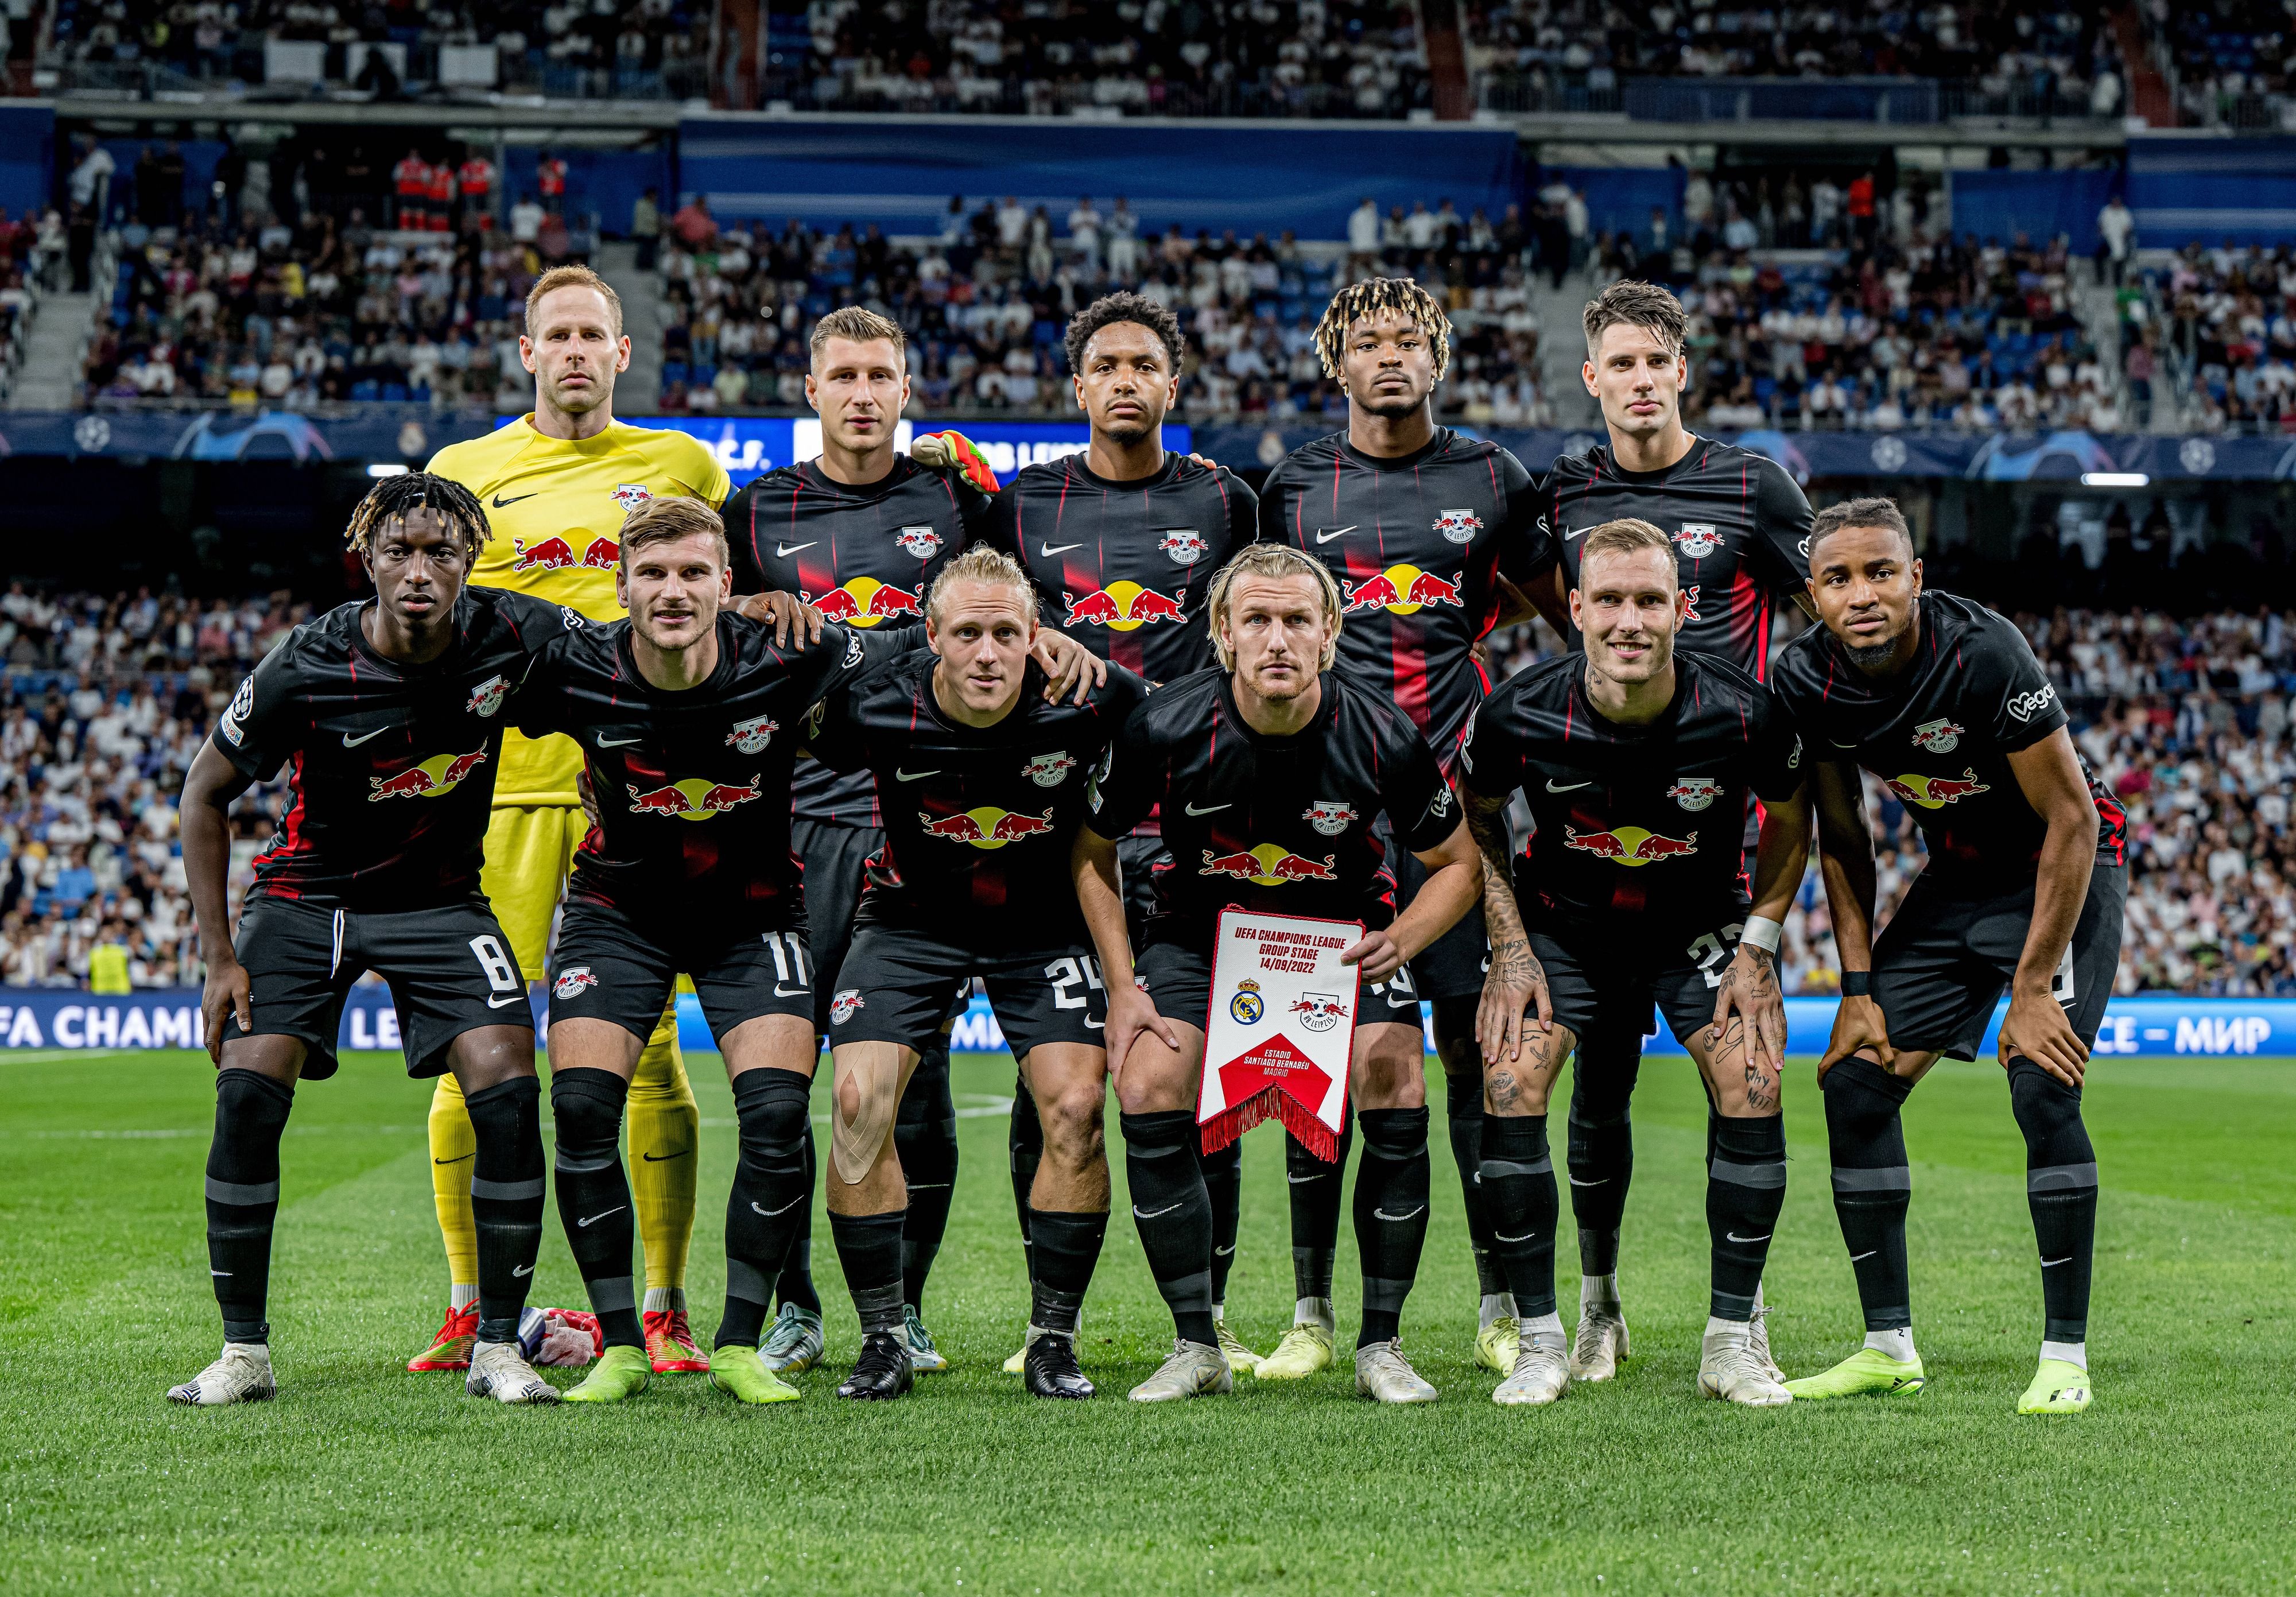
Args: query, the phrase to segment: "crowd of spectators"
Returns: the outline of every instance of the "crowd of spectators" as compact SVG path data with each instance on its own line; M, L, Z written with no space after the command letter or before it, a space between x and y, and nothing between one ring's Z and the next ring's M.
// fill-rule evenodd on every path
M2123 315L2167 355L2168 373L2183 405L2186 430L2296 434L2296 250L2223 246L2207 250L2196 244L2186 247L2165 266L2147 273L2144 285L2123 294Z
M134 987L196 985L203 977L181 858L176 804L185 770L240 679L309 609L280 594L234 604L152 594L44 594L17 583L0 597L0 980L13 986L86 986L94 951L105 945L123 949ZM234 906L250 879L250 863L272 833L285 794L283 783L259 783L234 811L231 889Z
M1338 413L1342 401L1321 373L1310 334L1332 292L1348 273L1414 274L1447 305L1456 327L1450 372L1437 397L1446 419L1506 428L1543 424L1548 414L1537 380L1539 329L1530 304L1523 223L1512 209L1496 223L1479 210L1464 217L1447 201L1385 214L1367 200L1349 248L1303 245L1293 238L1145 230L1120 196L1105 209L1086 196L1061 220L1008 199L971 210L955 199L938 235L896 242L873 227L821 232L794 222L780 230L720 227L696 206L671 218L665 258L664 410L801 408L810 322L840 303L861 302L900 321L909 339L914 403L922 414L1066 414L1072 409L1061 335L1070 315L1103 291L1133 287L1173 307L1187 335L1181 407L1187 417L1278 419Z
M2164 52L2182 119L2190 126L2296 129L2296 102L2289 94L2292 70L2296 70L2296 44L2287 10L2276 0L2213 0L2201 6L2173 5L2167 0L2145 0L2142 9L2149 34Z
M1041 0L1018 6L1003 0L815 0L805 10L807 37L769 61L765 92L800 109L1025 114L1256 115L1397 119L1431 110L1431 92L1415 5L1398 0Z

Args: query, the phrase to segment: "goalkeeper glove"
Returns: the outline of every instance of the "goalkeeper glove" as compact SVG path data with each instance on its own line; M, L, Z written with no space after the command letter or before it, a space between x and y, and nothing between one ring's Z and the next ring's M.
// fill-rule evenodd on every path
M927 466L955 471L985 494L995 495L1001 487L996 475L976 446L968 438L953 430L919 436L912 439L911 457Z

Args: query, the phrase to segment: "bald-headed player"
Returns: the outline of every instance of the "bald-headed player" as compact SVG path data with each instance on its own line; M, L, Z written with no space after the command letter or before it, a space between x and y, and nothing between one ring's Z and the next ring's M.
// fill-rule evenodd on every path
M536 379L535 410L488 435L441 449L427 469L464 485L483 502L496 535L472 568L471 583L531 594L602 622L619 619L619 529L630 511L652 499L681 496L722 504L731 483L708 448L684 433L636 428L613 419L613 389L631 354L618 295L589 268L572 265L543 274L528 296L521 360ZM688 1331L684 1281L694 1211L698 1110L677 1047L673 1000L645 1044L630 1084L627 1112L636 1216L646 1261L644 1336L655 1372L706 1371L709 1363ZM583 753L568 736L528 737L506 734L486 842L482 882L528 982L544 979L551 929L572 856L588 830L576 787ZM409 1364L416 1370L464 1368L476 1327L478 1251L465 1167L476 1150L469 1118L454 1077L440 1077L429 1121L436 1203L450 1266L450 1310L432 1347Z

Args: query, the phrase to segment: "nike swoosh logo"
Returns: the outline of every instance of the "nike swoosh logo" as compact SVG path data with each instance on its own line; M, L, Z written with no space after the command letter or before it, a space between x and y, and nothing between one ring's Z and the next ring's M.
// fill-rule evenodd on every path
M619 739L611 739L600 734L594 741L596 745L601 749L633 745L642 741L638 738Z
M1292 1184L1303 1184L1324 1178L1319 1175L1302 1176L1287 1173L1287 1181Z
M1593 786L1591 780L1570 784L1557 784L1550 779L1546 782L1546 790L1552 793L1561 793Z
M1761 1236L1753 1238L1742 1238L1733 1232L1728 1232L1725 1233L1729 1241L1748 1244L1768 1241L1773 1233L1765 1233Z
M1876 1249L1851 1256L1850 1262L1854 1264L1876 1256L1880 1250Z
M805 1200L802 1195L770 1211L753 1200L751 1206L753 1212L761 1216L771 1217L785 1212Z
M1575 1186L1590 1187L1605 1184L1605 1181L1583 1181L1572 1176L1570 1183Z
M788 996L809 994L810 988L803 987L791 987L777 985L774 990L775 996Z
M910 782L918 781L939 774L938 768L919 773L911 773L897 768L897 779L903 782Z
M491 503L493 508L498 510L521 502L527 498L537 496L539 490L505 498L498 495L493 497Z
M1164 1208L1150 1213L1144 1213L1135 1207L1133 1212L1136 1218L1144 1220L1153 1219L1176 1211L1184 1205L1177 1203Z
M1358 524L1351 524L1348 527L1328 531L1318 529L1316 535L1316 541L1320 545L1355 529Z
M693 1151L689 1149L665 1155L654 1155L649 1151L642 1155L643 1162L665 1162L687 1156Z
M1563 536L1563 541L1567 542L1584 535L1590 528L1580 528L1578 529L1566 529Z
M622 1210L628 1206L618 1206L596 1216L578 1219L578 1225L581 1228L586 1228L596 1221L601 1220Z
M474 1159L475 1154L461 1156L449 1159L434 1159L434 1165L445 1166Z
M1191 802L1184 805L1185 813L1191 816L1198 816L1213 813L1233 807L1233 801L1218 806L1196 807Z
M1511 1244L1525 1241L1535 1238L1538 1233L1534 1231L1513 1237L1494 1235L1496 1241Z
M775 553L777 557L786 557L798 552L816 546L818 540L795 545L786 545L776 542Z
M1057 546L1040 543L1040 553L1044 556L1048 557L1081 548L1081 543Z
M2055 1260L2044 1259L2040 1261L2043 1268L2053 1267L2070 1261L2072 1256L2068 1256Z
M234 1273L218 1271L211 1268L210 1274L212 1277L229 1278Z
M1858 742L1842 743L1829 737L1828 741L1834 748L1854 750L1861 746Z
M1216 1257L1222 1257L1232 1256L1234 1251L1234 1245L1230 1245L1225 1248L1214 1248L1214 1253Z
M342 746L346 748L355 748L382 734L382 733L391 729L385 727L373 730L357 737L348 733L342 734Z
M1105 1020L1095 1020L1086 1018L1085 1024L1087 1029L1104 1029Z
M521 1278L530 1275L535 1268L533 1265L513 1267L512 1274L515 1278Z
M1379 1208L1374 1208L1374 1217L1382 1221L1395 1222L1406 1221L1426 1212L1426 1205L1423 1204L1401 1216L1390 1215Z
M527 996L521 993L497 996L490 996L488 1000L488 1004L490 1009L498 1009L511 1003L521 1001Z

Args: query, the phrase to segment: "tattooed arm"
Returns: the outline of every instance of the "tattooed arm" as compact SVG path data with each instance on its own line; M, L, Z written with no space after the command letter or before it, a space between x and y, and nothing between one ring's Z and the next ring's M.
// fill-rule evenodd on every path
M1513 890L1505 799L1490 800L1470 786L1463 791L1468 827L1482 857L1485 913L1491 956L1478 1017L1477 1036L1488 1065L1519 1059L1528 1038L1526 1008L1535 1009L1538 1031L1548 1031L1553 1013L1544 969L1531 952Z
M1779 1106L1779 1077L1784 1063L1786 1025L1775 953L1742 938L1722 979L1710 1036L1719 1070L1742 1069L1746 1105L1760 1115L1775 1112ZM1790 909L1807 867L1812 831L1811 808L1807 784L1789 800L1765 807L1755 868L1753 915L1781 922Z

